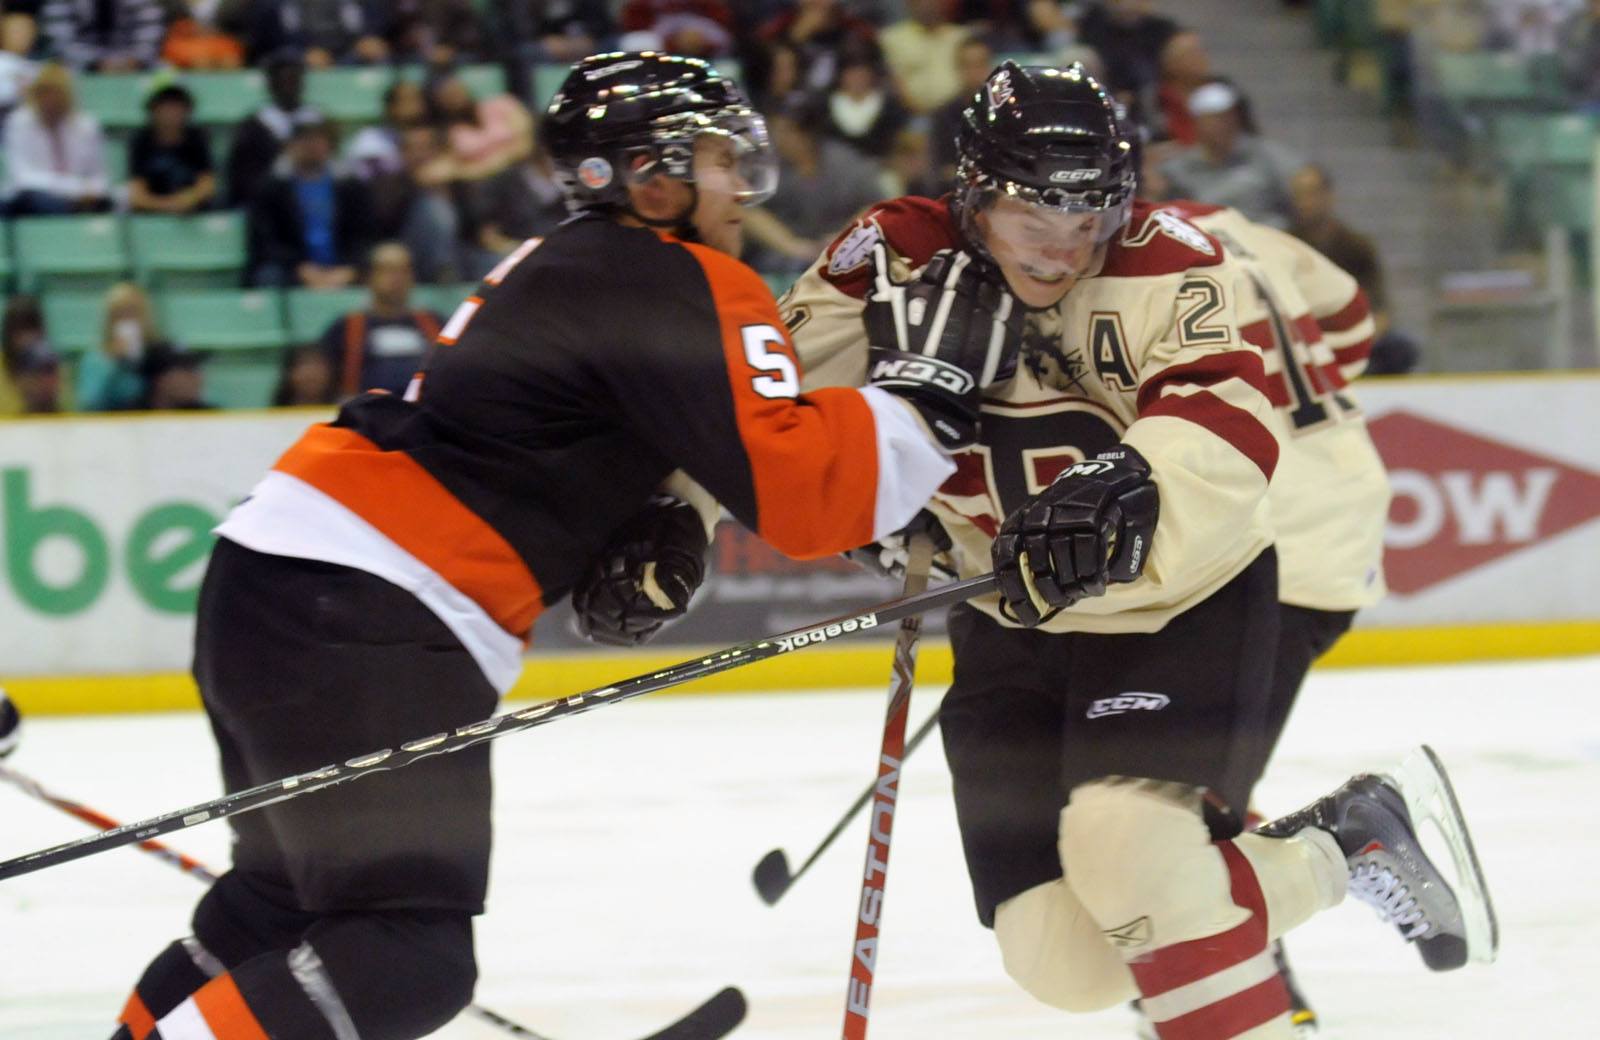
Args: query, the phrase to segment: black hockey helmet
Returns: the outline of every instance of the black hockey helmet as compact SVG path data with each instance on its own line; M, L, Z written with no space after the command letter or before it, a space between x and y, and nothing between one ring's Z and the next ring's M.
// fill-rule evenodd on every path
M541 127L542 142L572 209L629 208L628 186L660 173L694 184L694 145L703 133L721 136L733 143L740 183L737 193L741 204L752 206L768 199L776 186L777 168L763 118L751 108L736 85L700 59L648 52L595 54L575 64L547 108Z
M1101 212L1100 238L1107 239L1126 223L1138 182L1134 148L1119 122L1115 102L1079 62L1062 68L1020 65L1008 60L995 69L964 112L958 134L957 203L964 222L1002 194L1035 206L1070 213Z

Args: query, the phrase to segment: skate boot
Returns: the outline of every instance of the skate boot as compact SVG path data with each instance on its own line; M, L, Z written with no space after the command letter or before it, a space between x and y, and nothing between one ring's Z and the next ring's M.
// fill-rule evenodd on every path
M1333 835L1348 862L1348 894L1372 906L1383 920L1393 923L1405 940L1415 943L1426 965L1433 971L1451 971L1471 961L1492 963L1498 947L1498 928L1488 890L1467 827L1442 764L1430 748L1423 746L1409 756L1393 776L1361 774L1306 808L1259 828L1258 834L1287 838L1311 826ZM1449 853L1455 876L1448 880L1420 845L1418 830L1429 823L1436 829Z
M4 690L0 690L0 759L4 758L17 747L20 727L20 717L17 710L7 697Z
M1299 989L1285 957L1281 940L1273 942L1271 948L1278 971L1286 986L1290 1000L1290 1020L1297 1040L1308 1040L1316 1035L1319 1024L1317 1015L1309 1006ZM1136 1017L1136 1037L1140 1040L1159 1040L1153 1023L1145 1015L1140 1001L1136 999L1129 1004Z

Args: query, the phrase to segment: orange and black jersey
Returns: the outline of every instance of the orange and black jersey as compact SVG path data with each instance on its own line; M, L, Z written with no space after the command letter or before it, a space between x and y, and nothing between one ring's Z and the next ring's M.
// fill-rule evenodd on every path
M730 256L653 231L592 217L567 223L542 242L529 241L497 268L444 326L435 350L405 396L371 393L347 403L334 422L310 429L218 531L254 549L356 566L410 588L447 621L502 689L514 680L522 645L539 611L567 594L589 560L675 468L684 470L749 527L792 557L817 557L860 545L905 524L953 469L906 406L881 390L834 388L800 396L800 368L770 292L757 274Z

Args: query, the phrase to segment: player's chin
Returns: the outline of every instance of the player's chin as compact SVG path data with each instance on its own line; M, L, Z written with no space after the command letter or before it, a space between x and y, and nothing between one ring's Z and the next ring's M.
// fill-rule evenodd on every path
M1044 274L1020 270L1010 274L1008 281L1015 296L1029 307L1038 308L1053 306L1063 298L1075 282L1076 277L1070 272Z

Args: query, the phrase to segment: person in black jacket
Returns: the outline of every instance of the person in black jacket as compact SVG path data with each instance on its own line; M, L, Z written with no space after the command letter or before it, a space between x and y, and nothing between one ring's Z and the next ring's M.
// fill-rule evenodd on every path
M317 289L343 288L355 282L365 261L373 223L370 190L364 181L338 173L332 161L336 135L332 125L321 121L297 125L278 170L262 187L251 205L252 280L256 285L301 286Z
M270 102L242 123L237 131L227 165L227 197L229 205L237 207L249 205L262 181L268 176L297 125L322 119L318 110L303 103L305 64L302 56L292 49L275 53L264 66Z

